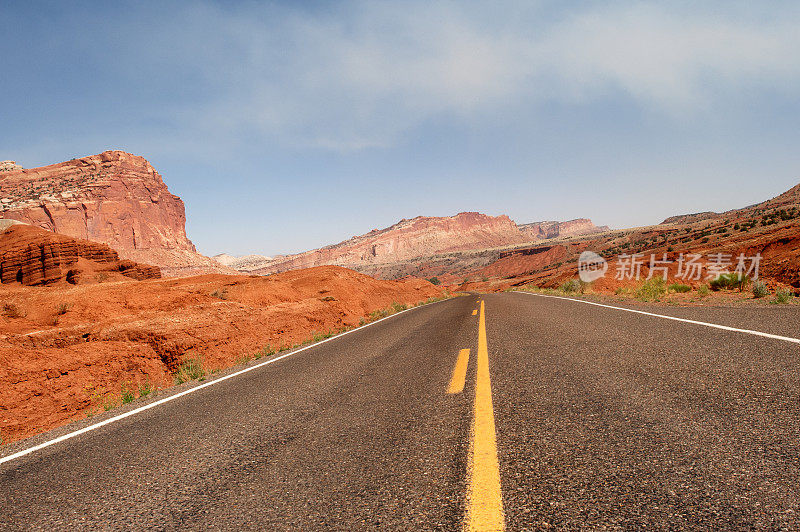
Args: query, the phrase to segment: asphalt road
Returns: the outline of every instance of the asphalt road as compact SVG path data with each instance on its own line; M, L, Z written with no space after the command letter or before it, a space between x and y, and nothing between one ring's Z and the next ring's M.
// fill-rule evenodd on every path
M0 530L148 529L401 530L460 530L467 523L479 528L498 517L508 530L565 529L800 529L800 345L556 299L517 294L462 297L418 308L68 440L0 464ZM743 327L798 337L800 317L795 307L758 314L747 313ZM690 318L736 326L735 314L728 309L694 309ZM463 392L459 390L459 367L466 368ZM485 343L478 340L481 321L485 322Z

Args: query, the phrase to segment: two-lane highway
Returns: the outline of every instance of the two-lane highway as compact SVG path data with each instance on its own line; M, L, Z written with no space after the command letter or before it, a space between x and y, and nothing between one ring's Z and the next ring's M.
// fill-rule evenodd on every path
M800 525L800 385L797 343L558 299L511 293L461 297L409 311L86 433L0 464L0 529L138 529L419 530L587 528L797 529ZM800 314L788 307L761 330L787 337L800 328ZM691 319L729 325L735 321L728 309L693 311ZM748 316L744 329L759 329L758 317Z

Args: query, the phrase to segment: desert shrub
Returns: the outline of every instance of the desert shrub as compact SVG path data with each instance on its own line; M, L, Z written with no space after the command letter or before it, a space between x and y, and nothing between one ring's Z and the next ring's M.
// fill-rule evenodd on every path
M645 301L658 300L666 294L667 288L666 283L662 277L654 277L644 282L636 291L636 298Z
M311 342L319 342L325 339L332 337L334 334L333 332L324 333L320 333L314 332L313 334L312 332Z
M133 390L129 386L127 383L123 383L121 387L121 399L123 404L127 404L131 402L135 399L135 394Z
M691 286L685 284L677 283L673 283L668 286L668 290L673 292L680 293L685 293L691 291Z
M193 380L203 378L205 375L205 371L203 367L202 361L191 358L186 358L181 363L174 375L175 383L180 384Z
M20 318L26 316L26 313L21 310L18 306L12 303L5 303L2 308L2 314L9 318Z
M390 315L390 313L388 309L378 309L380 310L372 311L369 315L370 321L373 321L384 318Z
M729 273L720 275L709 283L710 288L715 291L723 289L737 289L742 290L747 283L747 277L738 273Z
M142 398L146 397L150 394L155 392L155 388L150 382L146 382L139 385L138 390L139 397Z
M222 300L227 300L228 298L227 288L224 288L216 290L210 294L211 296Z
M392 309L395 313L403 311L407 309L407 305L395 302L393 303L392 304Z
M706 284L704 284L699 287L697 291L699 296L703 297L708 296L710 292L709 286Z
M429 282L434 285L439 285L440 283L440 279L439 281L438 277L433 277L428 279Z
M560 286L559 290L565 293L573 293L577 292L581 289L581 285L579 279L572 279L567 281Z
M263 357L268 357L274 354L275 354L275 352L271 347L270 345L267 345L255 354L254 358L259 359Z
M63 315L67 313L71 307L72 306L70 303L62 302L57 306L56 310L56 314L59 315Z
M793 297L792 293L788 290L783 288L776 290L774 302L780 304L789 303Z
M752 287L752 291L754 298L760 298L768 296L770 292L765 283L757 280L753 283Z

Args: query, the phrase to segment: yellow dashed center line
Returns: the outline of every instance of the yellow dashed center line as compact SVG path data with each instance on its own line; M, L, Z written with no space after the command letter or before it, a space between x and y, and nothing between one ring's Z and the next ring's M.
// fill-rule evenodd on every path
M472 314L473 316L477 314L477 309L474 309L472 312Z
M468 497L464 530L475 531L504 531L504 518L496 440L496 433L493 409L489 365L488 350L485 325L485 306L482 300L480 308L474 415L468 467Z
M462 349L459 353L447 391L448 394L461 393L464 388L470 350L468 349Z

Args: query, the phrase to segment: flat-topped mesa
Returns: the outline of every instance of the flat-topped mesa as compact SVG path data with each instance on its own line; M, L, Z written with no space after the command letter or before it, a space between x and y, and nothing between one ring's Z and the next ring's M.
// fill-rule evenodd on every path
M42 167L10 171L0 177L0 217L14 219L73 237L102 242L123 253L128 250L169 249L195 251L195 247L185 234L185 210L182 200L169 192L161 177L144 158L120 151L107 151L100 154Z

